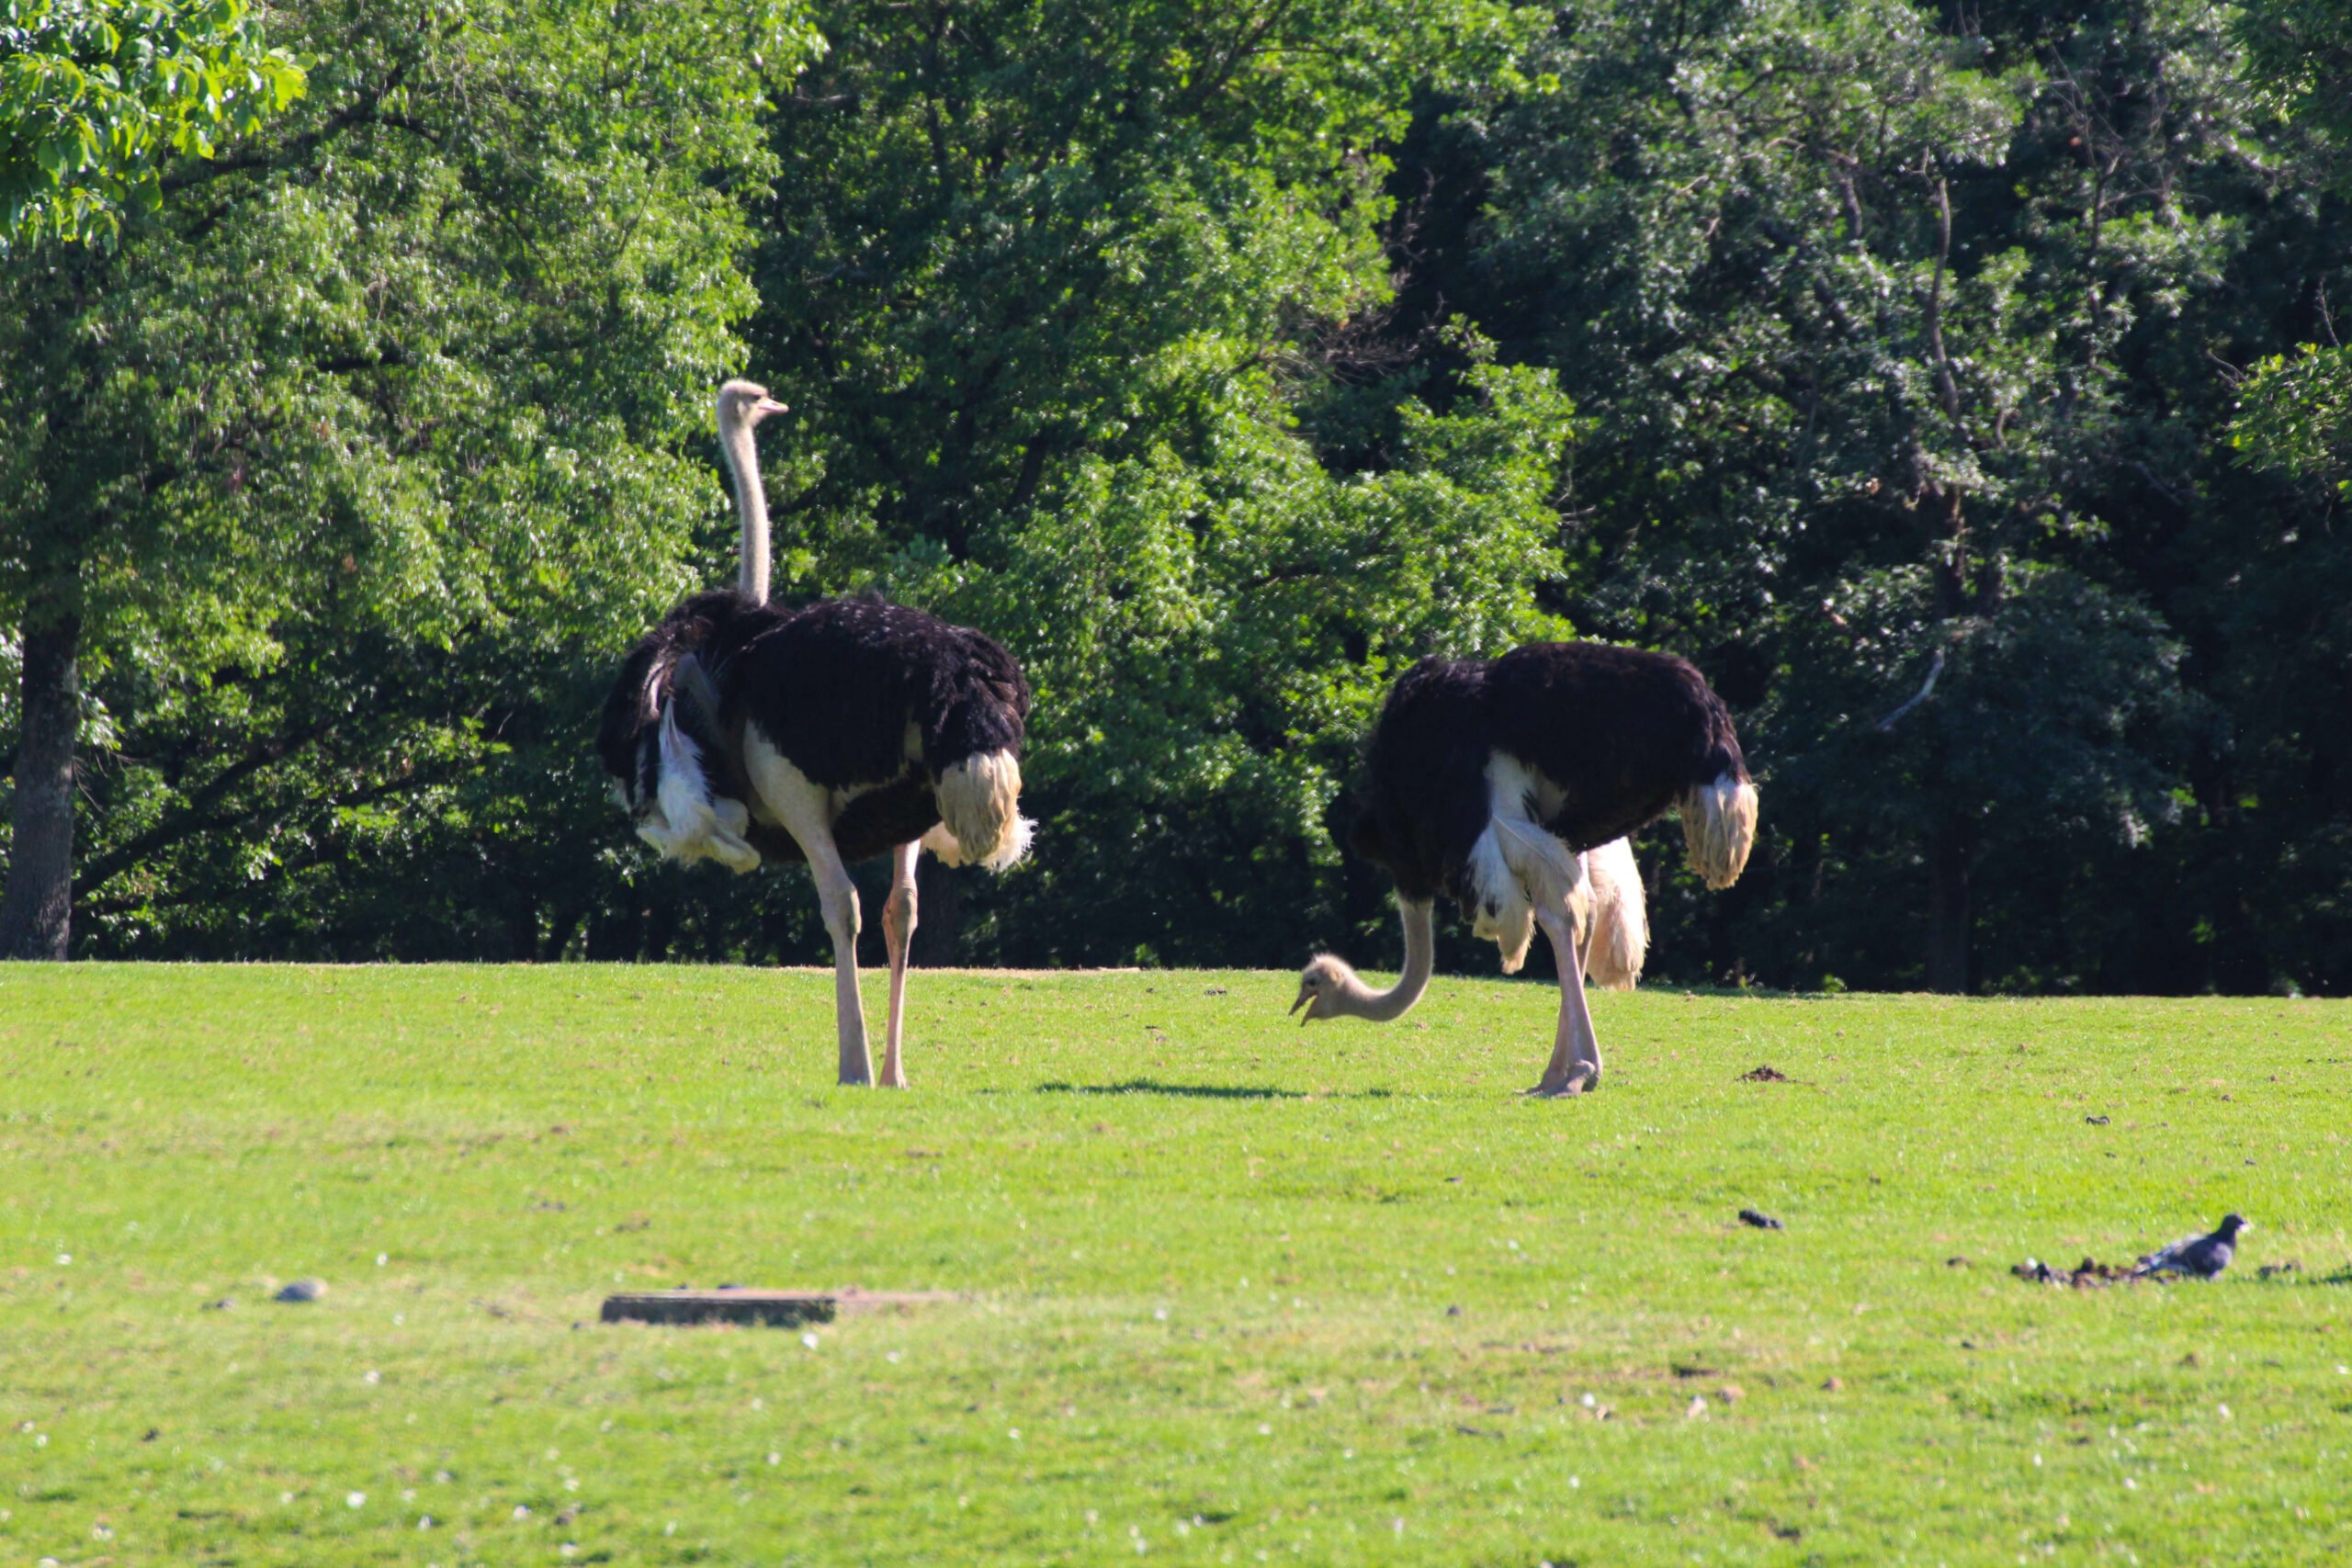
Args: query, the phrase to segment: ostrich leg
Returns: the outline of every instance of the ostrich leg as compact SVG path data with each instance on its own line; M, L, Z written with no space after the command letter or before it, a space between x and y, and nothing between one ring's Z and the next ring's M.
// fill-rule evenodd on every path
M1576 931L1567 908L1539 907L1535 917L1554 949L1562 993L1555 1047L1540 1083L1526 1093L1541 1099L1578 1095L1599 1086L1602 1070L1599 1046L1586 998Z
M889 959L889 984L885 1055L879 1084L888 1088L907 1088L901 1063L903 1010L910 945L917 923L916 862L922 847L918 841L897 845L892 854L892 886L883 910L883 925Z
M872 1081L872 1069L859 988L855 946L860 926L859 902L854 885L828 831L820 829L813 839L799 838L820 893L824 920L834 947L835 962L839 1084L865 1085Z
M831 833L830 792L808 778L753 724L747 732L744 747L745 766L762 800L802 850L820 896L822 914L835 953L839 1083L864 1086L873 1078L859 990L855 943L860 926L859 897Z

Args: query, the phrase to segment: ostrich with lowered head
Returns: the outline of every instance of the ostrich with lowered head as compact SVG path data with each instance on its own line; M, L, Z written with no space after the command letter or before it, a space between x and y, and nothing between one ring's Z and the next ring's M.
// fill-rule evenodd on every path
M714 859L740 874L769 860L808 864L835 953L839 1082L875 1082L859 991L855 951L861 908L847 864L888 852L893 877L882 917L891 974L881 1085L905 1087L901 1048L908 948L916 924L915 864L923 848L951 866L974 862L1002 872L1025 855L1033 826L1018 814L1019 762L1031 693L1012 655L986 635L875 597L822 600L797 609L768 604L769 525L752 431L783 406L749 381L729 380L718 394L718 427L742 525L740 587L691 595L633 648L605 705L597 742L600 760L644 840L669 859Z
M1395 877L1404 932L1405 967L1396 986L1374 993L1337 956L1318 953L1306 966L1294 1008L1309 1019L1351 1016L1385 1021L1409 1010L1424 990L1432 968L1432 903L1442 894L1460 902L1477 934L1497 941L1506 974L1521 969L1536 926L1552 945L1563 991L1555 1046L1534 1096L1572 1096L1598 1087L1602 1065L1583 989L1583 945L1600 931L1594 961L1604 980L1630 982L1640 963L1638 886L1624 837L1676 807L1691 863L1712 888L1728 887L1743 871L1754 840L1758 799L1726 707L1693 666L1673 656L1594 643L1542 643L1488 660L1425 660L1396 682L1370 739L1367 803L1349 836L1351 849ZM1629 882L1636 897L1624 919L1599 919ZM1595 857L1616 891L1596 900Z

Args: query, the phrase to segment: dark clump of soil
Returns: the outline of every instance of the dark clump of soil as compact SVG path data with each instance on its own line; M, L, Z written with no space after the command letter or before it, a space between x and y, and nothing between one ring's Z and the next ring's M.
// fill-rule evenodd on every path
M2267 1280L2290 1273L2303 1271L2299 1259L2290 1259L2282 1262L2260 1267L2257 1271L2257 1278Z
M1786 1076L1769 1065L1760 1065L1749 1072L1740 1075L1737 1082L1777 1083L1790 1081Z
M2130 1266L2101 1263L2086 1256L2073 1269L2058 1269L2031 1258L2011 1269L2013 1276L2028 1281L2083 1289L2103 1288L2111 1284L2129 1283L2144 1277L2135 1274Z

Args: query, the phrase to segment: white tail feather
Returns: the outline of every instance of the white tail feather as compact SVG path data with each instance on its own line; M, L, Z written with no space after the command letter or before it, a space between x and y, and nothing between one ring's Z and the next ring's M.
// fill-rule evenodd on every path
M1588 851L1584 858L1591 896L1591 918L1583 933L1583 958L1587 978L1601 988L1631 990L1636 986L1645 962L1648 937L1645 896L1629 839L1620 839Z
M1019 816L1012 834L999 847L995 854L978 863L989 871L1001 873L1025 860L1034 841L1035 824L1032 819ZM919 842L944 865L956 868L971 863L961 843L942 821L926 832Z
M1725 773L1708 784L1692 787L1680 799L1679 810L1690 862L1710 888L1720 890L1731 886L1743 872L1755 840L1758 799L1752 783Z
M921 840L945 865L978 863L995 873L1006 871L1024 858L1034 839L1035 824L1017 811L1021 780L1017 758L1007 750L980 753L947 767L939 777L935 792L943 820Z
M638 833L660 853L685 863L707 858L716 860L740 874L759 866L762 856L742 838L750 818L742 803L712 795L698 746L676 728L671 710L664 708L658 734L661 761L661 780L657 795L659 819L639 822Z

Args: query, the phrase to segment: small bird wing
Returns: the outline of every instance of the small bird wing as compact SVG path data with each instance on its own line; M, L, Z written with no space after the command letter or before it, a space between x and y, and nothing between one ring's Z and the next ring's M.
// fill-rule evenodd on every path
M2139 1258L2136 1272L2142 1274L2182 1269L2184 1257L2189 1249L2208 1237L2199 1235L2181 1238Z

